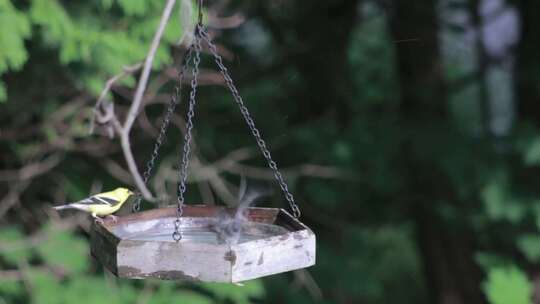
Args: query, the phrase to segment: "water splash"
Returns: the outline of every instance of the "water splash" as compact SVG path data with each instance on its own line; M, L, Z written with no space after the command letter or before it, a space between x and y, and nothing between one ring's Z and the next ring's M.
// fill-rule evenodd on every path
M257 186L253 184L248 186L248 184L244 176L241 176L240 185L238 195L238 201L235 212L231 213L226 210L220 210L217 215L216 218L210 226L210 229L216 233L219 241L229 244L236 244L244 233L245 225L248 221L246 212L249 207L254 205L261 198L270 196L273 192L272 188L269 186Z
M181 222L182 242L190 242L220 245L221 244L238 242L238 244L285 234L289 231L282 226L266 223L247 221L241 222L239 234L232 233L230 237L226 237L225 233L219 234L210 227L215 227L216 219L205 217L184 217ZM112 227L112 231L118 238L132 240L162 242L176 242L170 237L174 230L173 217L164 218L138 221L125 223ZM228 227L224 223L221 227ZM227 220L233 218L231 215Z

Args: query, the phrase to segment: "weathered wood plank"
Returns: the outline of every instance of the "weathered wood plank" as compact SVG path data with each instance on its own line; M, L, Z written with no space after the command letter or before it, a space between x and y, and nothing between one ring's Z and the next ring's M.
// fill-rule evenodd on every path
M231 262L230 249L226 246L222 246L200 243L187 242L183 241L177 242L153 242L122 240L118 247L118 275L123 277L138 278L154 277L155 278L166 279L214 282L231 282Z
M146 240L126 239L134 233L155 233L169 229L176 213L175 208L163 208L120 217L117 223L107 219L104 224L94 224L91 234L92 246L92 254L109 270L120 277L133 278L154 278L176 280L189 280L215 282L238 282L287 271L308 267L315 264L315 236L311 230L284 210L272 208L248 208L247 217L250 222L279 225L289 231L284 234L231 245L214 243L196 242L185 238L178 243L168 240ZM183 226L197 227L213 221L207 219L215 216L224 207L208 206L185 206ZM228 209L232 214L235 209Z
M310 230L300 230L283 235L239 244L233 246L232 251L236 253L237 258L236 263L232 269L232 282L239 282L279 273L307 267L314 265L316 256L315 245L316 241L315 236Z
M120 240L99 224L93 223L91 231L91 255L95 257L100 263L110 271L116 275L117 275L117 245Z

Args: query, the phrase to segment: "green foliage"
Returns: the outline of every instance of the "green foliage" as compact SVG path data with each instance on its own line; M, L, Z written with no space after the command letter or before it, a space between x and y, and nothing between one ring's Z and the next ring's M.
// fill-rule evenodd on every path
M486 252L479 252L475 254L475 260L477 264L485 270L488 270L497 267L504 267L508 265L509 264L508 260L503 257L500 256L492 253Z
M0 0L0 45L2 45L2 49L0 51L0 73L4 73L9 69L19 70L27 59L28 55L24 46L24 39L28 38L30 34L30 24L27 16L23 13L14 8L9 0Z
M488 277L483 287L488 299L491 304L506 304L510 303L517 304L528 304L532 303L531 299L532 291L532 286L523 272L515 267L497 267L488 271Z
M524 163L529 166L537 165L540 164L540 137L536 137L526 144L528 145L527 146L524 152Z
M30 36L30 23L28 19L28 16L16 9L9 0L0 0L0 76L10 70L19 70L27 60L28 56L24 43L24 40ZM5 86L0 80L0 102L5 101L7 95Z
M508 177L504 175L506 173L500 172L496 172L482 190L481 195L485 205L488 216L495 220L507 220L513 223L517 223L524 217L526 209L522 201L512 194L508 181Z
M5 86L1 81L0 84L0 103L6 100L7 98L7 94Z
M49 272L42 270L36 270L32 269L27 272L29 279L30 284L34 287L33 291L31 295L33 304L48 304L59 303L62 296L61 289L62 291L62 286L57 278L53 277ZM83 300L83 298L79 296L78 301Z
M531 234L526 234L521 236L517 241L517 246L530 262L535 262L535 263L540 261L540 236Z
M155 292L149 299L148 303L152 304L187 303L202 304L206 304L213 303L212 299L204 295L191 291L183 290L179 292L175 287L175 283L160 282L159 287Z
M137 292L134 287L127 284L119 284L121 285L110 284L102 278L96 277L84 276L70 281L66 287L66 292L61 293L60 298L62 299L61 303L66 303L80 302L81 295L88 295L84 300L84 303L102 303L106 302L113 303L131 303L135 302L138 296Z
M37 251L47 264L61 269L68 274L76 274L85 272L89 265L88 261L85 255L89 249L86 241L80 238L75 237L70 231L59 229L53 225L49 224L44 226L42 229L42 233L48 236L47 240L37 247ZM62 250L62 248L69 248L69 250Z
M355 302L378 303L394 303L398 302L405 303L418 303L423 296L422 281L416 249L410 243L410 229L404 225L377 229L356 229L350 226L343 239L344 245L339 247L335 244L320 248L317 259L318 265L316 275L320 278L318 283L322 286L334 284L337 292L349 295ZM393 290L390 295L387 290Z
M47 46L59 49L59 61L64 64L71 64L78 63L83 65L78 74L83 78L83 85L95 94L99 93L107 76L119 73L123 66L130 65L143 60L148 48L149 40L140 40L138 36L131 34L129 30L120 27L121 21L117 19L117 23L104 24L96 15L79 16L75 19L71 17L64 7L56 1L40 0L33 0L29 13L34 23L40 26L42 35ZM160 51L156 57L156 66L170 59L166 52ZM125 11L128 16L139 11L139 6L124 5ZM130 1L130 3L139 3L142 1ZM149 28L155 31L155 27Z
M227 300L237 304L247 304L251 303L251 298L263 298L265 291L261 281L259 280L244 282L244 286L237 286L229 284L201 284L201 286L213 293L223 302Z
M89 2L82 7L66 6L55 0L32 0L28 11L17 11L8 0L1 0L0 5L0 63L0 76L9 69L15 70L21 68L28 58L24 40L31 39L40 43L41 47L55 50L58 54L58 60L76 76L77 85L96 95L101 91L106 79L120 72L124 66L132 65L143 60L148 50L152 37L159 22L162 6L156 2L141 0L134 1L117 0L104 0L97 6ZM171 62L170 47L178 42L186 25L192 20L181 20L178 14L173 14L164 34L163 41L156 55L154 63L155 68ZM6 98L5 85L0 82L0 101ZM127 77L123 83L129 85L134 85L133 78ZM31 25L35 26L36 31L30 32ZM118 14L116 3L123 14ZM100 9L100 14L92 13Z
M14 227L10 227L8 228L0 229L0 243L8 248L5 252L0 252L0 256L8 262L14 265L18 265L22 262L28 260L32 254L30 250L26 245L20 241L24 239L24 235L21 231Z
M5 300L11 298L15 298L19 295L23 294L24 290L24 287L22 283L17 281L5 280L4 278L0 278L0 303L8 303L10 302ZM1 302L4 300L6 302Z
M98 277L81 275L75 276L63 283L62 283L49 272L38 270L29 270L28 276L33 287L32 300L32 304L58 304L79 303L83 304L102 303L126 304L135 302L138 293L132 286L125 284L118 285L110 283L103 279Z
M149 7L151 2L144 0L119 0L117 1L120 6L127 15L137 16L138 15L142 15L151 7Z

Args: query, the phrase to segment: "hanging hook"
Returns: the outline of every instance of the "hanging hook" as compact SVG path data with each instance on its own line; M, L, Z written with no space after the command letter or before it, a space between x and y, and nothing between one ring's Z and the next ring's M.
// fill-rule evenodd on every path
M203 18L203 0L199 0L198 3L198 25L202 26Z

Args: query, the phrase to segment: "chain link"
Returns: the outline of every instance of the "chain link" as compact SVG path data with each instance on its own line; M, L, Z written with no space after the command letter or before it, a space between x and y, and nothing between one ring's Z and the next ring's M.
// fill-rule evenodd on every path
M189 163L189 157L191 148L191 144L193 124L193 119L195 114L196 98L197 89L201 47L201 38L200 36L202 27L198 24L195 29L194 42L195 54L193 62L191 89L189 100L189 105L187 113L186 128L186 132L184 138L183 154L182 155L180 167L180 179L178 187L178 194L176 214L176 219L174 223L174 232L172 236L174 240L178 242L182 237L180 230L180 219L183 213L183 206L185 202L184 193L185 195Z
M191 86L187 115L183 150L179 170L179 176L178 193L176 213L176 218L174 222L174 230L172 237L176 242L180 241L182 237L180 230L181 219L184 205L191 147L193 123L193 119L195 115L196 100L201 48L201 39L206 42L213 57L218 66L227 86L231 92L235 102L239 107L241 113L257 143L284 195L289 204L293 214L296 218L300 217L301 213L299 208L290 192L286 183L275 162L272 158L266 143L262 138L260 131L256 128L255 123L226 68L221 57L218 53L216 47L212 42L208 34L201 24L197 24L195 28L194 42L188 50L178 75L179 81L175 87L157 138L151 156L146 165L146 170L143 175L143 179L146 185L149 179L165 137L171 117L180 101L182 82L194 50ZM140 192L132 207L134 212L140 211L141 197Z
M156 139L150 159L146 162L146 169L143 175L144 184L146 185L150 177L155 164L155 162L159 155L159 150L165 139L166 134L172 115L174 112L181 99L181 91L183 79L192 56L193 48L191 45L187 51L181 63L180 69L177 76L178 80L175 85L173 93L169 102L168 107L160 127L160 131ZM135 200L132 206L132 212L139 212L142 198L141 194L139 191Z
M295 203L293 195L291 194L285 181L277 166L277 162L273 161L269 150L267 147L266 143L262 138L260 131L256 128L255 123L249 111L245 105L242 98L239 93L223 62L222 58L218 53L216 47L211 40L207 32L201 26L199 30L202 37L208 45L210 51L215 61L218 66L227 86L231 92L235 102L239 107L242 115L248 126L269 166L272 170L273 174L290 206L294 217L298 218L302 215L297 204Z

